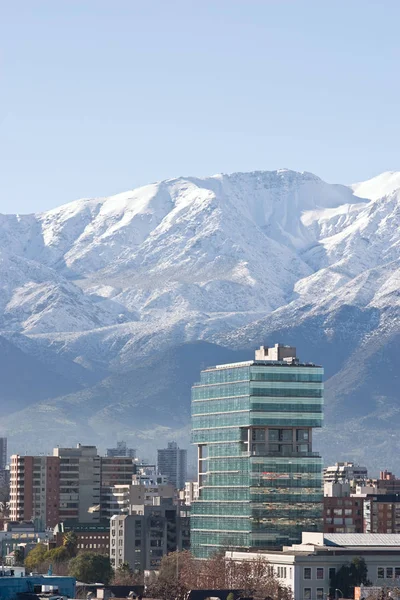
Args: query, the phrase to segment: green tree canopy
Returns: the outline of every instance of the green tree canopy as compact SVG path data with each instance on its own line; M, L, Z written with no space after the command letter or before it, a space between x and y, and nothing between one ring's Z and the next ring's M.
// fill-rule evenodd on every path
M43 543L38 543L28 554L25 559L25 565L28 570L34 571L40 567L46 560L47 548Z
M86 583L101 583L108 584L111 580L113 576L113 571L109 557L91 552L82 552L69 562L69 574L74 577L79 581Z
M332 596L335 596L335 591L340 590L344 597L354 597L354 587L369 584L368 577L368 570L364 558L360 557L354 557L350 563L342 565L331 579L330 584L330 592Z
M70 558L69 552L65 546L61 546L53 549L47 552L45 556L46 561L50 563L59 563L68 561Z

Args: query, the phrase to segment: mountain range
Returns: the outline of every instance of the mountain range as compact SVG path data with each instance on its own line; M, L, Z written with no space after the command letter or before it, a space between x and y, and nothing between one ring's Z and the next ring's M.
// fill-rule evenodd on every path
M388 172L362 183L347 186L327 183L311 173L282 170L199 177L182 177L153 184L110 197L78 200L41 214L0 216L0 428L9 437L12 452L48 451L56 444L95 443L102 449L121 438L153 457L155 448L172 439L189 445L190 387L206 365L253 358L254 348L279 342L296 345L300 359L324 365L326 375L325 426L315 438L326 461L354 460L375 470L395 467L399 449L400 401L399 394L400 318L400 173Z

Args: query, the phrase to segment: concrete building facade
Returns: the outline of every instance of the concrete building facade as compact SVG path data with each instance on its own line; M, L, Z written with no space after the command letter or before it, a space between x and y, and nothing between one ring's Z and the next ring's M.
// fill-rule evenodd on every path
M179 448L176 442L169 442L166 449L159 449L157 452L157 462L158 472L163 475L167 476L169 483L171 483L178 489L183 489L187 474L187 450Z
M101 461L95 446L85 446L78 444L76 448L54 448L54 456L59 458L60 464L59 521L68 521L72 520L84 523L94 523L100 521L100 503Z
M170 552L178 550L188 550L190 546L190 529L188 512L183 513L181 509L173 504L172 499L161 499L160 504L148 505L138 505L133 509L133 513L129 515L114 515L110 521L110 559L113 567L117 568L126 561L134 571L155 570L159 568L162 557Z
M132 506L143 504L146 505L153 505L156 498L167 498L176 499L176 494L175 487L171 484L150 485L140 484L132 485L115 485L109 489L108 496L104 496L102 504L102 513L105 518L110 518L115 515L131 514Z
M368 472L366 467L360 466L352 462L337 462L335 465L329 466L324 469L324 476L323 474L324 483L333 482L354 482L354 484L361 482L366 482L368 478Z
M107 457L124 457L134 459L136 458L136 449L128 448L125 441L121 441L117 443L116 448L111 448L107 449Z
M213 367L201 372L201 380L192 387L192 440L198 447L199 499L191 505L191 537L192 551L197 558L205 558L216 551L226 549L279 548L286 544L299 542L303 530L323 531L323 518L322 458L313 449L312 437L313 429L322 425L323 411L323 368L310 363L301 363L296 356L296 348L277 345L272 349L261 348L256 354L256 360Z
M330 594L330 579L344 564L348 564L354 557L363 557L369 570L367 575L372 586L391 587L396 579L400 579L400 535L358 534L325 534L304 532L302 538L302 543L285 548L280 552L226 552L226 556L239 561L251 560L261 556L272 566L276 575L282 584L290 588L293 593L293 600L325 600Z
M5 437L0 437L0 471L4 471L6 468L8 462L7 443L7 438Z

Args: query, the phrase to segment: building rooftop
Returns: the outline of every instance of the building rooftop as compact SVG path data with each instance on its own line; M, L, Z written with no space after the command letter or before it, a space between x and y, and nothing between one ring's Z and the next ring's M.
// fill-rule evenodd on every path
M268 360L250 360L240 362L217 365L207 367L202 371L210 371L210 370L240 367L247 366L263 366L286 367L306 367L321 368L321 366L313 363L297 362L291 362Z
M336 533L323 535L325 546L352 546L363 547L367 546L380 547L384 546L387 547L400 547L400 534L361 533L342 533L344 534Z
M285 551L305 551L315 549L340 548L344 549L349 548L353 549L356 548L370 549L375 548L382 548L391 549L400 547L400 534L361 533L324 533L302 532L302 543L285 547Z

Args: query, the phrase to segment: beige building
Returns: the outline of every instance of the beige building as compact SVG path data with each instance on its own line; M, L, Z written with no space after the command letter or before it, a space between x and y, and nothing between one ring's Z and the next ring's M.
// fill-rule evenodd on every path
M97 448L93 446L83 446L79 443L76 448L54 448L54 455L60 459L60 468L59 521L66 521L74 520L83 523L97 523L100 519L100 502L101 460L97 453Z
M368 578L373 586L391 586L395 580L400 578L400 535L394 534L367 534L361 533L329 534L304 532L302 536L302 543L284 548L279 552L227 552L226 556L240 561L251 560L261 556L265 558L273 568L281 583L291 589L293 594L293 600L325 600L328 596L330 588L330 579L342 565L350 562L355 557L363 557L368 569Z

